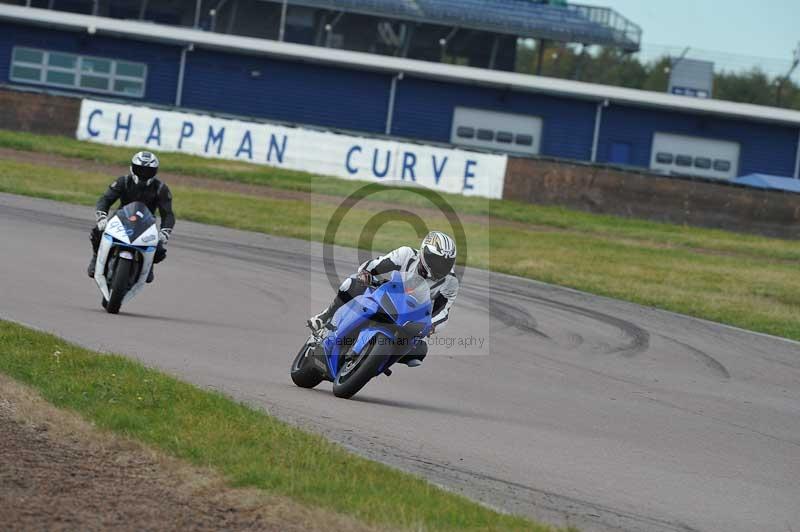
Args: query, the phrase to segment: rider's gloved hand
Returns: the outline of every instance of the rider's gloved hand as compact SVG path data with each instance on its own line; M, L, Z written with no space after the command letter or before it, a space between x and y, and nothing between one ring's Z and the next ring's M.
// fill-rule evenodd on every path
M362 270L358 272L357 277L360 282L367 286L371 286L374 280L372 274L368 271Z
M102 232L105 230L107 223L107 213L103 211L96 211L95 215L96 217L96 224L99 231Z
M166 246L169 240L171 234L171 230L166 228L162 228L159 233L159 242L162 246Z

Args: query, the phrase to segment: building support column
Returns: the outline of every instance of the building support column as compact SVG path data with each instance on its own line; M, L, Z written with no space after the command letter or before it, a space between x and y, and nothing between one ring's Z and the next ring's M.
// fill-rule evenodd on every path
M495 65L499 47L499 43L500 37L499 35L495 35L493 40L488 67L492 71L495 67Z
M288 5L288 0L283 0L281 10L281 14L279 26L279 36L278 40L282 42L285 38L285 29L287 13Z
M182 98L184 81L186 65L187 55L188 52L194 49L194 44L188 44L182 48L179 66L179 70L177 84L175 101L174 106L179 108L182 104Z
M798 130L798 140L796 152L796 157L794 175L794 179L800 179L800 130Z
M401 72L392 77L390 88L385 127L385 135L391 135L392 133L393 119L397 87L397 82L403 79L404 74Z
M593 137L590 160L592 163L596 163L599 143L599 139L602 120L603 109L609 105L609 100L603 100L602 102L598 102L596 109Z

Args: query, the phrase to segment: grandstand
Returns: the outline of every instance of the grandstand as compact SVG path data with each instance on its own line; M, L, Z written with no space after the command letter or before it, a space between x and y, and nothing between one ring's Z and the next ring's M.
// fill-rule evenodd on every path
M543 0L164 0L157 2L141 0L1 0L0 2L117 18L144 20L165 24L197 27L209 31L366 52L510 71L515 69L518 39L608 46L631 52L639 51L642 31L638 26L612 9Z

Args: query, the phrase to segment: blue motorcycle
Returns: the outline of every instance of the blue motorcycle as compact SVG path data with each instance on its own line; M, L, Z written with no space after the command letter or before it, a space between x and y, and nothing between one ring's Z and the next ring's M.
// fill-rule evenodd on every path
M379 285L370 287L363 295L355 298L343 306L336 312L327 328L310 336L297 355L291 367L291 378L298 387L313 388L325 380L332 382L334 395L343 398L350 398L363 388L372 378L382 374L391 374L390 367L408 353L429 334L432 328L431 319L432 305L428 283L415 273L394 272L390 280Z

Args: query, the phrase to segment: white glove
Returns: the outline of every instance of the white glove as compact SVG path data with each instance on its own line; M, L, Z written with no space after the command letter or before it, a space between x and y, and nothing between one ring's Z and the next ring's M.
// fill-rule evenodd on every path
M171 231L171 229L163 228L162 228L159 233L159 242L162 246L166 246L170 237Z
M99 231L102 232L105 230L107 223L107 213L102 211L96 211L95 216L96 214L96 224Z

